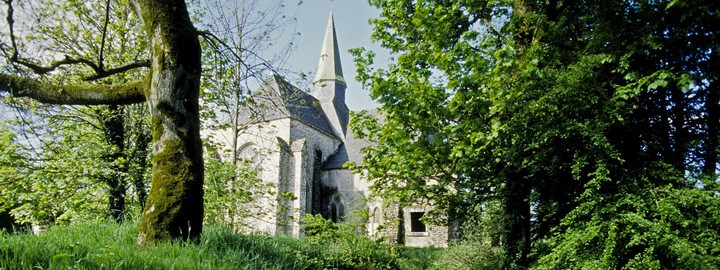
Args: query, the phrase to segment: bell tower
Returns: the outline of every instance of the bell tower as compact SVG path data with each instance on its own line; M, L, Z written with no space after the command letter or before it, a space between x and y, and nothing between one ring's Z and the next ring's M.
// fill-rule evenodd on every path
M313 81L316 97L320 102L321 107L326 114L336 136L344 141L347 133L347 126L349 119L349 110L345 102L345 98L346 82L343 76L340 57L335 30L333 17L331 12L327 25L316 75Z

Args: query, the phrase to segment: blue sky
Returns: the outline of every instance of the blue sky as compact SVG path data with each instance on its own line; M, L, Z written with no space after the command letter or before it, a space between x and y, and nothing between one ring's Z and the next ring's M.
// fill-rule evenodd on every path
M315 74L318 62L327 20L331 11L334 17L339 48L341 52L341 59L344 76L348 84L346 95L346 104L353 111L378 107L377 103L371 100L366 89L361 88L360 84L355 78L355 65L351 56L347 51L352 48L361 47L375 51L378 55L375 63L381 64L386 63L383 59L387 59L388 53L378 45L371 42L370 37L373 29L368 23L368 19L378 17L379 10L369 5L366 0L308 0L298 7L298 22L297 29L301 34L295 41L296 47L289 60L287 68L296 72L302 72Z

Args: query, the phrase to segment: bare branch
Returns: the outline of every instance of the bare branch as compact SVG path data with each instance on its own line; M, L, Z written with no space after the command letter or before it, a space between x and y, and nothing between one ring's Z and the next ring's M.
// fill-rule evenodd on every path
M124 84L110 85L87 84L67 85L54 85L36 80L13 75L9 75L0 73L0 92L8 92L11 96L18 97L28 97L44 103L54 104L85 105L113 104L120 105L146 102L145 89L149 87L149 80L138 81Z
M17 58L17 47L15 38L13 32L14 34L14 21L13 16L14 10L12 6L12 0L4 0L4 1L8 7L7 15L6 20L7 20L10 33L11 44L14 49L14 54L13 52L12 58Z
M236 51L230 46L221 39L212 33L208 31L197 30L199 35L207 41L219 52L224 55L225 51L229 51L232 57L241 65L247 70L252 70L259 67L264 67L270 70L274 73L277 73L271 64L256 53L254 51L242 49L242 52L247 53L256 57L261 60L261 63L252 66L248 65ZM224 48L227 50L220 50L220 48Z
M101 69L103 70L96 70L96 74L92 76L82 79L86 81L91 81L110 76L116 74L128 71L132 69L143 67L150 67L150 62L147 60L142 60L131 63L118 67L107 70Z
M211 45L217 49L221 47L220 45L225 48L232 53L232 56L237 59L235 60L241 61L242 59L232 48L218 37L209 31L197 30L198 34L211 44Z
M85 59L76 59L66 56L63 60L55 61L51 62L49 66L44 67L15 57L11 61L15 63L19 64L31 69L35 73L39 75L43 75L55 70L59 67L65 65L83 64L88 66L94 70L100 69L92 61ZM15 49L14 55L17 56L17 49Z
M107 34L107 30L109 21L110 9L110 0L107 0L106 5L106 9L105 20L103 28L101 43L99 55L99 65L100 69L104 69L104 61L103 56L105 44L105 42Z

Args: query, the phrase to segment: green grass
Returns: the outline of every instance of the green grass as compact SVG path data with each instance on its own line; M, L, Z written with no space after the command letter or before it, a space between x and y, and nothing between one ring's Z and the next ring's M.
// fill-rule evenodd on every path
M166 243L153 246L136 246L137 224L94 223L51 227L48 231L37 236L30 234L10 234L0 232L0 269L427 269L443 249L411 249L399 248L377 243L364 237L343 238L333 240L310 237L299 239L258 235L241 235L220 227L207 226L199 244L178 243Z
M398 264L398 269L443 269L445 268L434 264L442 257L445 248L437 248L429 247L423 248L403 247L398 248L399 253Z

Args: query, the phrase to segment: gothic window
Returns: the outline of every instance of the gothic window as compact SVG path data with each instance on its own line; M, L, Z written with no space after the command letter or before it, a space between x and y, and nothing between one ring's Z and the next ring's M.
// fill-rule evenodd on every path
M334 222L336 223L341 222L344 216L344 207L341 196L338 194L336 194L332 196L332 197L329 204L329 218Z
M373 223L377 224L381 223L382 215L382 210L381 212L380 208L374 208L373 213Z
M382 210L378 207L377 207L372 210L372 213L370 225L370 231L371 235L375 235L377 234L380 227L382 216Z
M425 213L426 212L411 212L410 214L410 218L411 232L426 232L426 227L425 223L421 220Z

